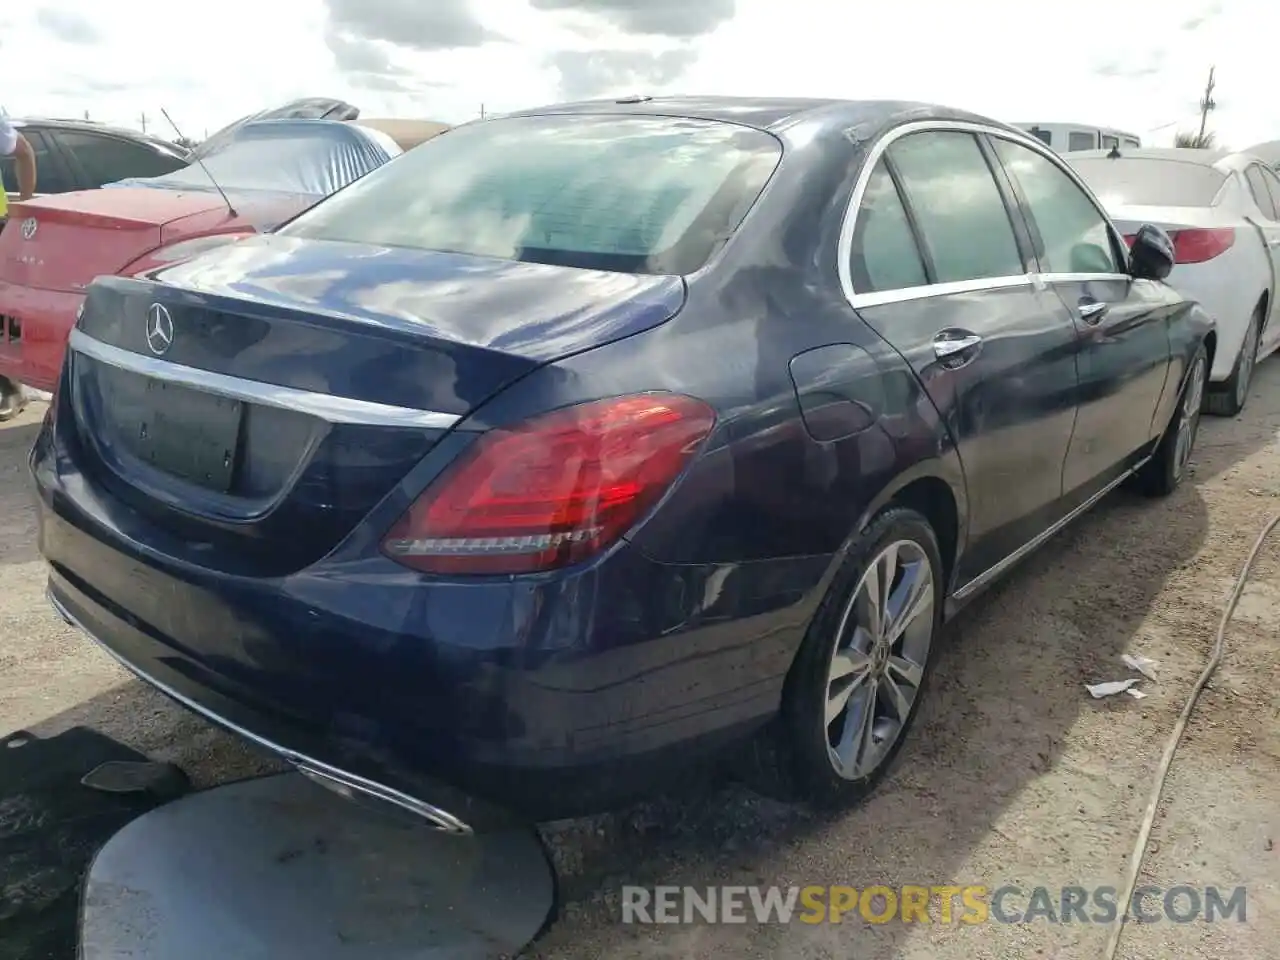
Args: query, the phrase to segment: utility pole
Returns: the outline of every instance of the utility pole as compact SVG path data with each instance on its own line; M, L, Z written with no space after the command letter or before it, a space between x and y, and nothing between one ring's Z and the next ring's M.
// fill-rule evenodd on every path
M1206 132L1208 114L1218 106L1212 96L1215 86L1215 67L1210 67L1208 79L1204 94L1199 104L1201 113L1199 132L1197 141L1203 143Z
M485 121L486 117L486 113L485 104L482 102L480 106L480 119Z
M147 128L148 118L144 110L140 115L140 119L141 129L143 133L147 133Z
M90 115L89 110L86 109L84 112L84 119L87 121L91 120L90 119Z

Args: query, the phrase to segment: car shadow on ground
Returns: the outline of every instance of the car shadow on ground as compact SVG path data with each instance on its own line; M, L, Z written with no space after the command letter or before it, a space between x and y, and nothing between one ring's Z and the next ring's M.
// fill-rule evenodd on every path
M1114 495L1039 551L949 625L940 648L933 686L893 774L863 806L838 817L820 817L764 799L741 787L703 785L697 795L641 805L623 813L548 827L561 870L566 923L551 929L535 956L574 957L575 927L591 927L599 951L624 950L627 939L672 932L672 927L620 927L622 885L708 887L729 884L934 886L953 882L990 883L1000 878L957 878L971 849L993 831L1013 798L1037 778L1068 775L1055 770L1065 738L1082 710L1128 711L1141 708L1132 697L1090 700L1083 684L1126 677L1118 655L1132 648L1140 626L1169 575L1197 552L1207 533L1207 511L1194 486L1187 486L1166 503L1152 503L1124 493ZM832 936L829 946L868 947L879 957L896 956L895 942L911 928L858 923L823 931L813 927L720 929L724 948L748 954L807 955L792 938ZM1040 838L1048 866L1056 855L1050 838ZM1165 528L1158 539L1150 536L1153 523Z
M561 876L559 918L526 956L569 960L640 956L763 956L906 955L910 925L779 926L748 924L717 928L712 941L705 928L621 925L621 887L744 885L935 885L953 881L986 883L1006 878L962 877L969 853L996 833L1010 844L1023 842L1002 832L1001 819L1016 797L1039 781L1076 775L1061 766L1065 739L1084 710L1122 714L1139 706L1128 696L1093 702L1082 684L1124 676L1117 669L1119 653L1131 649L1168 577L1197 553L1208 531L1208 509L1193 482L1163 502L1117 493L1054 539L964 612L947 630L930 696L894 773L864 805L839 817L822 817L763 797L706 770L681 794L646 802L617 813L545 826L543 832ZM181 763L198 786L277 768L272 760L222 735L136 682L108 691L32 728L39 735L78 723L94 727L157 758ZM1261 424L1226 441L1225 424L1206 417L1193 480L1213 479L1274 439L1274 429ZM1 495L11 533L34 538L34 522L8 486ZM34 426L0 431L4 476L17 475L14 452L34 434ZM1030 840L1042 850L1047 876L1065 866L1051 835Z

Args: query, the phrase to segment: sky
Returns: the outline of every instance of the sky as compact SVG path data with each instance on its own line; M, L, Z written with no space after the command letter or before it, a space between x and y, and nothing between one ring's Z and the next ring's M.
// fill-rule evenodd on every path
M160 111L166 109L183 134L197 139L244 114L306 95L347 99L368 116L417 117L452 122L559 101L631 93L807 96L922 100L962 108L1009 122L1076 122L1121 128L1157 146L1198 125L1198 104L1211 65L1218 79L1209 126L1224 145L1240 149L1280 136L1280 97L1275 92L1275 38L1280 35L1280 5L1272 0L1024 0L897 0L873 5L846 0L224 0L160 4L154 0L39 0L0 3L0 106L15 116L82 117L137 128L176 138Z

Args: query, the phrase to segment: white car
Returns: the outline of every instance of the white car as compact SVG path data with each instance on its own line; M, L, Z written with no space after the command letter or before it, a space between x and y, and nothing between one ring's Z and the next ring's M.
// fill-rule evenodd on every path
M1169 233L1175 247L1176 265L1166 281L1185 295L1194 298L1216 319L1219 332L1205 408L1210 413L1228 416L1238 414L1245 404L1255 364L1280 347L1280 300L1277 296L1277 279L1280 275L1280 176L1252 154L1193 149L1155 148L1120 150L1072 153L1063 156L1100 200L1128 241L1144 222L1159 225Z

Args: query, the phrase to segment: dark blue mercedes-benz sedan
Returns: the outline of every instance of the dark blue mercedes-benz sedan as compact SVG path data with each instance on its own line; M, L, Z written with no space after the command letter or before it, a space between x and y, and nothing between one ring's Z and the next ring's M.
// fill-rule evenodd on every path
M981 117L912 103L637 98L548 108L457 128L376 171L271 234L245 239L140 278L99 278L74 329L59 389L31 456L53 606L140 676L195 711L280 754L310 776L350 795L376 798L464 833L512 815L549 819L613 806L752 737L792 795L822 806L850 804L871 789L899 748L919 704L941 623L989 583L1122 481L1153 495L1169 494L1185 476L1216 334L1205 314L1164 284L1173 252L1161 231L1144 227L1129 249L1072 170L1034 138Z

